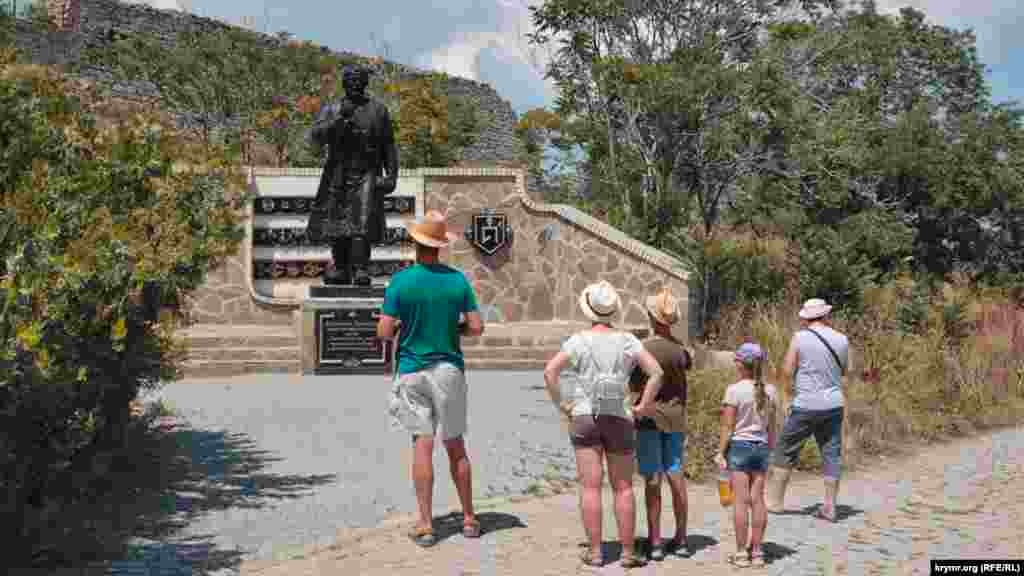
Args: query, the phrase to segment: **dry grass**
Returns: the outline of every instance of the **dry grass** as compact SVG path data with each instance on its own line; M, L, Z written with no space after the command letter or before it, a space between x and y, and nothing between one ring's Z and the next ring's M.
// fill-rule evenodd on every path
M920 442L932 442L1021 421L1024 411L1024 310L1000 293L980 292L955 284L946 285L919 308L918 321L909 329L905 320L914 285L905 280L867 291L865 310L853 317L836 316L834 326L851 337L851 370L844 382L847 415L844 425L844 461L851 465L866 456L903 449ZM779 370L790 336L800 327L792 306L749 306L726 311L718 320L719 348L735 347L746 338L752 338L765 348L769 356L767 379L780 386ZM733 370L709 368L695 371L690 378L687 476L698 478L709 472L717 444L720 403L725 387L737 379ZM814 470L821 465L815 445L811 439L802 448L800 466Z

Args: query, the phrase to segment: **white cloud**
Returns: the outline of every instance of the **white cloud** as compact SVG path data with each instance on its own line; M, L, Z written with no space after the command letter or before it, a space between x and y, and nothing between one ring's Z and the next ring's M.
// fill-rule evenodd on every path
M960 0L878 0L878 7L881 12L896 13L904 6L909 6L924 12L930 22L957 29L970 28L974 30L980 57L984 63L990 65L1007 64L1009 54L1013 49L1024 47L1021 32L1024 32L1024 4L1017 0L975 0L964 2Z
M498 60L508 65L526 66L530 69L540 89L544 90L548 100L552 100L556 93L553 83L544 79L546 56L544 49L531 45L525 37L532 28L529 10L530 5L539 4L539 0L493 0L498 16L493 30L466 31L452 34L447 43L417 57L417 64L424 67L475 80L481 80L480 66L481 52L491 50Z

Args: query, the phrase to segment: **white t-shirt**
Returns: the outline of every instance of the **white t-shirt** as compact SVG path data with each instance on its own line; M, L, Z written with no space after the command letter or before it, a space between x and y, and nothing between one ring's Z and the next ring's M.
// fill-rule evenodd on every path
M608 332L585 331L573 335L563 344L562 349L570 357L570 367L576 378L572 390L573 407L572 416L600 414L632 419L632 409L629 405L628 388L630 376L637 364L638 355L643 351L643 344L631 333L614 331Z
M758 413L756 403L756 392L754 380L745 379L728 386L724 395L723 404L736 407L736 420L734 430L731 438L735 440L757 442L767 442L768 421ZM776 399L776 390L773 385L766 383L765 390L769 399L769 404L773 404ZM770 406L765 406L765 416L769 415Z

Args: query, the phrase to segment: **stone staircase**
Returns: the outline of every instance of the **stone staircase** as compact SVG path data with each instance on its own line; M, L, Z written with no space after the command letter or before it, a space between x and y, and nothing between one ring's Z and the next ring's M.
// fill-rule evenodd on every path
M287 373L299 373L301 369L298 336L291 326L235 325L201 325L185 329L182 334L189 345L189 356L183 368L185 378L225 377L268 372ZM559 349L563 341L573 333L584 328L586 324L565 322L488 324L484 336L464 339L463 348L468 369L487 370L540 370ZM632 331L642 338L647 332L646 328L633 327Z

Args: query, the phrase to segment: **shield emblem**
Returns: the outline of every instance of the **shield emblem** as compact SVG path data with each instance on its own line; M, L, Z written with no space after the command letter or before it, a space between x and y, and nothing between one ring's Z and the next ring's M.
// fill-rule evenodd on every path
M494 254L506 245L509 239L509 228L506 215L496 212L484 212L473 216L472 235L474 245L481 251L489 256Z

